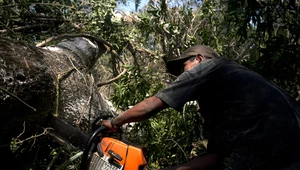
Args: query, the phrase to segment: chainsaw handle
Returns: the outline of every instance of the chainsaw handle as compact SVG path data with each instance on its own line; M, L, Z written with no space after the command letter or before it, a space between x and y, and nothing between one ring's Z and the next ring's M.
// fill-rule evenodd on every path
M83 153L82 159L80 167L80 170L87 170L88 161L90 152L91 152L92 146L93 145L96 138L99 137L98 135L103 132L108 130L109 129L105 126L100 126L100 127L96 129L90 137L86 145L85 149Z

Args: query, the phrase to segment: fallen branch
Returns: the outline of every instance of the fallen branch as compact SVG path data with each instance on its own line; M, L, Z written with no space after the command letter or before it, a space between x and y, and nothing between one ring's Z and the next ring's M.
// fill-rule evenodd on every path
M298 92L298 96L296 97L296 101L300 101L300 89Z
M183 153L187 161L188 161L188 158L182 147L174 140L172 139L166 139L166 141L171 141L175 143L174 147L175 146L177 145Z
M101 38L96 37L88 34L61 34L63 35L54 36L49 38L45 40L40 43L36 44L36 47L43 47L47 44L51 42L67 38L84 37L92 40L98 43L98 45L104 45L107 49L111 49L112 47L112 45L106 41Z
M109 84L116 81L116 80L120 79L122 75L124 75L127 71L127 69L125 69L121 72L123 73L121 73L117 76L114 78L113 78L106 82L100 83L96 86L98 87L102 87L101 86Z
M300 102L300 86L298 84L297 86L297 91L298 95L295 100L299 102Z
M53 128L53 131L49 132L49 135L55 139L58 142L67 148L74 149L78 148L83 149L85 148L85 145L88 140L89 136L84 132L80 130L74 126L70 124L69 124L62 120L52 115L50 115L49 118L49 127Z
M32 3L28 3L26 4L37 5L41 5L56 6L69 8L75 10L77 9L72 6L63 5L58 3L59 2L53 3L42 3L34 2ZM24 6L24 4L22 3L16 3L12 5L4 5L0 6L0 8L5 8L19 6Z
M67 166L73 162L75 160L79 158L80 158L83 153L83 151L81 151L77 153L62 164L55 169L56 170L63 170L67 169Z
M44 131L41 133L36 135L32 135L32 136L22 140L19 139L20 136L24 133L25 129L25 123L23 123L23 130L21 134L19 135L18 136L18 137L12 140L12 143L16 145L17 144L21 144L26 141L34 139L40 137L44 135L46 135L50 132L48 131L54 129L49 127L48 128L44 128Z
M43 47L47 44L51 42L61 40L67 38L84 37L94 41L99 45L104 45L105 47L112 55L117 57L122 64L123 62L120 57L115 50L114 51L112 45L108 42L101 38L96 37L88 34L61 34L63 35L54 36L49 38L45 40L40 43L36 44L36 47Z
M8 29L0 30L0 33L6 33L10 31L15 31L15 32L24 30L37 27L41 27L45 25L39 24L35 24L37 25L29 25L17 27L13 28L9 30Z
M35 112L36 112L36 109L25 102L15 95L6 90L1 87L0 86L0 90L4 91L6 93L11 96L15 98L24 104Z

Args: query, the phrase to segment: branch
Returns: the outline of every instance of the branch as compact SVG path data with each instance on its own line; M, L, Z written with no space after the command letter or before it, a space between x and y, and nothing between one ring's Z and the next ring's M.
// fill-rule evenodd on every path
M296 97L296 101L298 101L299 103L300 99L300 89L298 92L298 96Z
M23 124L23 130L21 134L19 135L18 136L18 137L12 140L12 143L16 145L17 144L21 144L26 141L30 140L35 139L44 135L48 135L47 134L50 132L48 131L53 129L49 127L43 129L45 130L43 132L39 134L33 135L25 139L21 140L19 138L25 131L25 121Z
M298 84L297 86L297 91L298 95L295 100L299 102L300 102L300 86Z
M63 170L67 169L67 166L71 164L74 160L78 159L83 153L83 151L81 151L77 153L62 164L55 169L56 170Z
M116 80L120 79L122 75L124 75L127 71L127 69L125 69L121 72L123 73L121 73L117 76L114 78L113 78L106 82L100 83L96 86L99 87L100 87L104 85L109 84L116 81Z
M25 102L15 95L4 89L5 88L0 87L0 90L4 91L6 93L15 98L24 104L35 112L36 112L36 109Z
M69 20L59 19L61 18L47 17L43 17L29 16L28 18L31 20L47 21L51 21L62 22L71 22Z
M77 9L72 6L64 5L63 5L57 2L55 3L45 3L41 2L43 3L33 2L35 3L27 3L29 4L40 5L44 5L48 6L46 5L52 6L56 6L69 8L75 10Z
M175 147L177 145L183 153L187 161L188 161L188 158L182 147L174 140L172 139L166 139L166 141L171 141L175 143Z
M63 35L54 36L49 38L45 40L40 43L36 44L36 47L43 47L47 44L51 42L67 38L84 37L94 41L99 45L104 45L107 50L114 56L118 57L119 61L123 63L123 62L120 57L114 49L113 51L113 46L108 42L101 38L96 37L88 34L61 34Z
M41 27L45 25L40 24L36 24L34 25L29 25L17 27L10 29L13 31L21 31L27 29L38 27ZM0 33L5 33L9 31L10 30L5 29L4 30L0 30Z
M72 125L52 115L49 115L49 125L52 129L53 127L53 131L49 132L50 137L51 136L57 141L68 148L78 148L83 149L88 141L89 136L79 129Z
M240 53L235 59L237 62L237 60L241 60L245 53L248 51L252 44L252 40L249 40L244 46L244 47Z
M128 42L128 49L133 55L138 52L139 53L146 55L155 56L156 56L156 54L149 50L144 48L138 47L138 46L135 42L129 41Z
M112 47L112 45L106 41L101 38L95 37L91 35L87 34L61 34L63 35L54 36L49 38L45 40L40 43L37 44L36 47L43 47L48 43L59 40L67 38L83 37L93 40L98 43L98 45L102 44L103 45L108 49L111 49Z
M55 6L64 7L76 10L77 9L72 6L62 5L56 2L57 3L40 3L36 2L34 3L26 3L29 4L38 5L42 5ZM9 5L4 5L0 6L0 8L5 8L18 6L22 6L25 4L21 3L15 3L17 4Z

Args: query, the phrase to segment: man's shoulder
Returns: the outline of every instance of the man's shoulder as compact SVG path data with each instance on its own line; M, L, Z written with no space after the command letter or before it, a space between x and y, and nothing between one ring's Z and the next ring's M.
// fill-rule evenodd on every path
M247 69L241 65L240 65L237 63L224 57L218 57L220 58L207 59L198 64L198 65L199 66L195 67L189 71L190 74L205 75L218 72L222 73L226 72L230 70L241 69Z

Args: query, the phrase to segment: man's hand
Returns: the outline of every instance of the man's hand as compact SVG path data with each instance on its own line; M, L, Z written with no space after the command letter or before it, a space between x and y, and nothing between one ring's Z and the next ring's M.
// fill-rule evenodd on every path
M113 128L111 125L110 120L102 120L101 125L105 126L110 129L114 129Z
M108 128L113 132L115 132L119 131L119 128L115 127L112 127L111 120L102 120L101 124L102 126L106 126Z
M105 126L110 129L113 130L120 129L117 127L120 127L126 123L135 122L139 122L149 118L165 108L170 107L160 99L155 96L146 99L136 105L135 106L114 118L110 120L103 120L101 124L101 125ZM113 120L112 122L110 121Z

